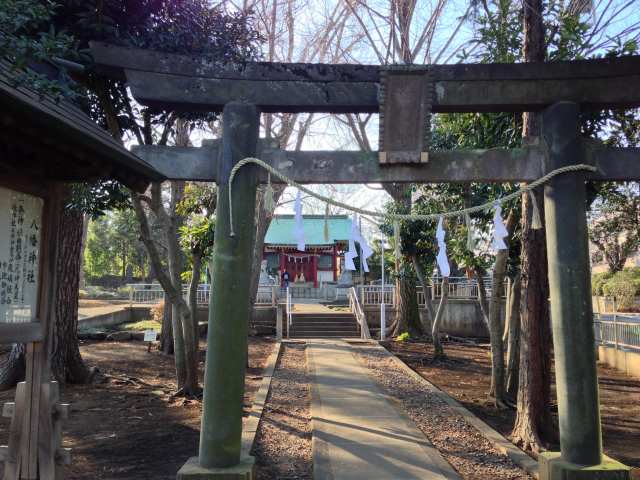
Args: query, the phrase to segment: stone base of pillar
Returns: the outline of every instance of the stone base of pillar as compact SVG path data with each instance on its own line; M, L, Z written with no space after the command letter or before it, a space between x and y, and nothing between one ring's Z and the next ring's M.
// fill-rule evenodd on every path
M566 461L561 458L560 452L545 452L540 454L539 459L539 480L630 480L630 468L617 461L605 456L600 464L591 466L586 466L574 464Z
M212 468L208 469L200 466L198 461L198 457L192 457L183 465L177 474L177 480L255 480L255 459L251 456L246 456L241 458L240 463L232 467L222 468Z

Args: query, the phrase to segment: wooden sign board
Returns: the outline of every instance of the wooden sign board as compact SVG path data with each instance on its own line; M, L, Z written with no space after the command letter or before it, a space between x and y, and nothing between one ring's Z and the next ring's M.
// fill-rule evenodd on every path
M36 318L38 305L42 220L44 199L7 188L0 187L0 330L3 342L34 341L41 339L42 334L40 326Z
M380 105L379 160L380 164L411 163L428 163L428 152L431 135L430 123L433 98L433 83L429 73L428 67L390 67L390 69L381 72L380 97Z

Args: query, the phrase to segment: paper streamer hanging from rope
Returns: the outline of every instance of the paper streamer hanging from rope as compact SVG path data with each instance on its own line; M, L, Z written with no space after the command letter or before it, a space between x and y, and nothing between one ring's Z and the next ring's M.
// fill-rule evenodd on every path
M369 268L366 260L373 254L373 250L364 239L358 225L358 218L355 214L352 219L351 229L349 241L349 249L345 254L345 268L348 270L357 270L353 261L358 255L355 245L357 241L360 245L361 255L360 259L364 272L369 272Z
M536 197L533 190L530 190L528 193L530 200L532 204L532 212L531 229L537 230L542 228L542 223L540 214Z
M495 208L493 220L494 226L493 238L492 243L492 247L496 250L505 250L508 248L505 242L504 243L504 238L508 236L508 232L503 222L502 217L502 209L499 203L496 203Z
M297 249L300 251L305 251L305 239L303 222L302 209L302 203L301 194L300 190L298 190L294 206L295 216L294 237L297 242Z
M445 232L443 226L443 217L440 217L437 227L436 234L436 238L438 246L438 253L436 258L440 273L444 277L450 277L450 268L447 256L445 237Z

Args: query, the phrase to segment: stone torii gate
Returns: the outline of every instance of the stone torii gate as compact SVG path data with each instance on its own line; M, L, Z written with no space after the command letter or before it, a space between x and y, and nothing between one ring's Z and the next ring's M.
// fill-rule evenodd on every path
M539 64L437 65L406 68L406 77L386 77L393 68L381 66L254 63L222 68L197 58L92 43L92 52L99 71L125 79L137 101L145 105L188 111L223 111L223 140L201 148L140 147L135 151L170 178L218 182L219 190L214 259L214 288L211 299L199 456L186 463L177 478L252 478L253 459L241 458L242 404L246 355L251 252L254 240L255 195L258 183L267 179L254 165L242 168L235 177L233 190L235 237L229 235L228 179L232 167L244 157L257 156L299 183L442 182L529 182L557 168L575 164L589 164L597 167L597 172L573 172L554 177L544 188L550 291L559 411L561 453L546 453L540 456L540 478L629 478L626 467L603 456L599 408L585 204L585 180L640 180L640 148L607 148L579 137L579 110L640 106L640 57ZM259 145L259 112L308 112L357 113L381 111L383 149L380 153L342 152L286 152ZM542 136L528 140L523 148L438 152L428 152L428 115L432 112L542 111Z

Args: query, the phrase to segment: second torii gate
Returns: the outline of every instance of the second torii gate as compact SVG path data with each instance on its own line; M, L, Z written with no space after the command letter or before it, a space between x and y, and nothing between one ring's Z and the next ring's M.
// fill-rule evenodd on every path
M384 153L366 154L359 152L286 152L265 147L258 152L259 112L321 112L340 113L379 112L381 79L389 67L377 66L250 63L224 69L191 57L110 46L94 42L91 50L100 71L126 79L136 100L143 104L186 111L223 111L223 140L203 148L141 147L135 151L172 179L216 181L219 189L214 258L214 288L211 299L199 456L186 464L177 478L252 478L253 460L241 458L242 402L246 356L251 252L253 248L256 185L266 179L253 165L242 168L236 176L233 190L235 237L230 236L228 209L228 181L231 168L244 157L257 156L299 183L328 183L527 182L566 165L589 164L598 168L595 173L575 172L555 177L545 185L546 229L560 430L561 453L545 453L540 456L540 479L625 479L630 475L626 467L603 456L599 409L585 203L585 180L640 180L640 149L608 148L580 138L578 116L581 108L640 107L640 57L540 64L437 65L425 67L399 86L414 94L409 84L429 86L421 102L404 102L420 106L412 122L426 112L542 111L542 137L530 139L523 148L441 152L427 152L422 140L405 151L404 141L392 142L401 132L382 132L387 142Z

